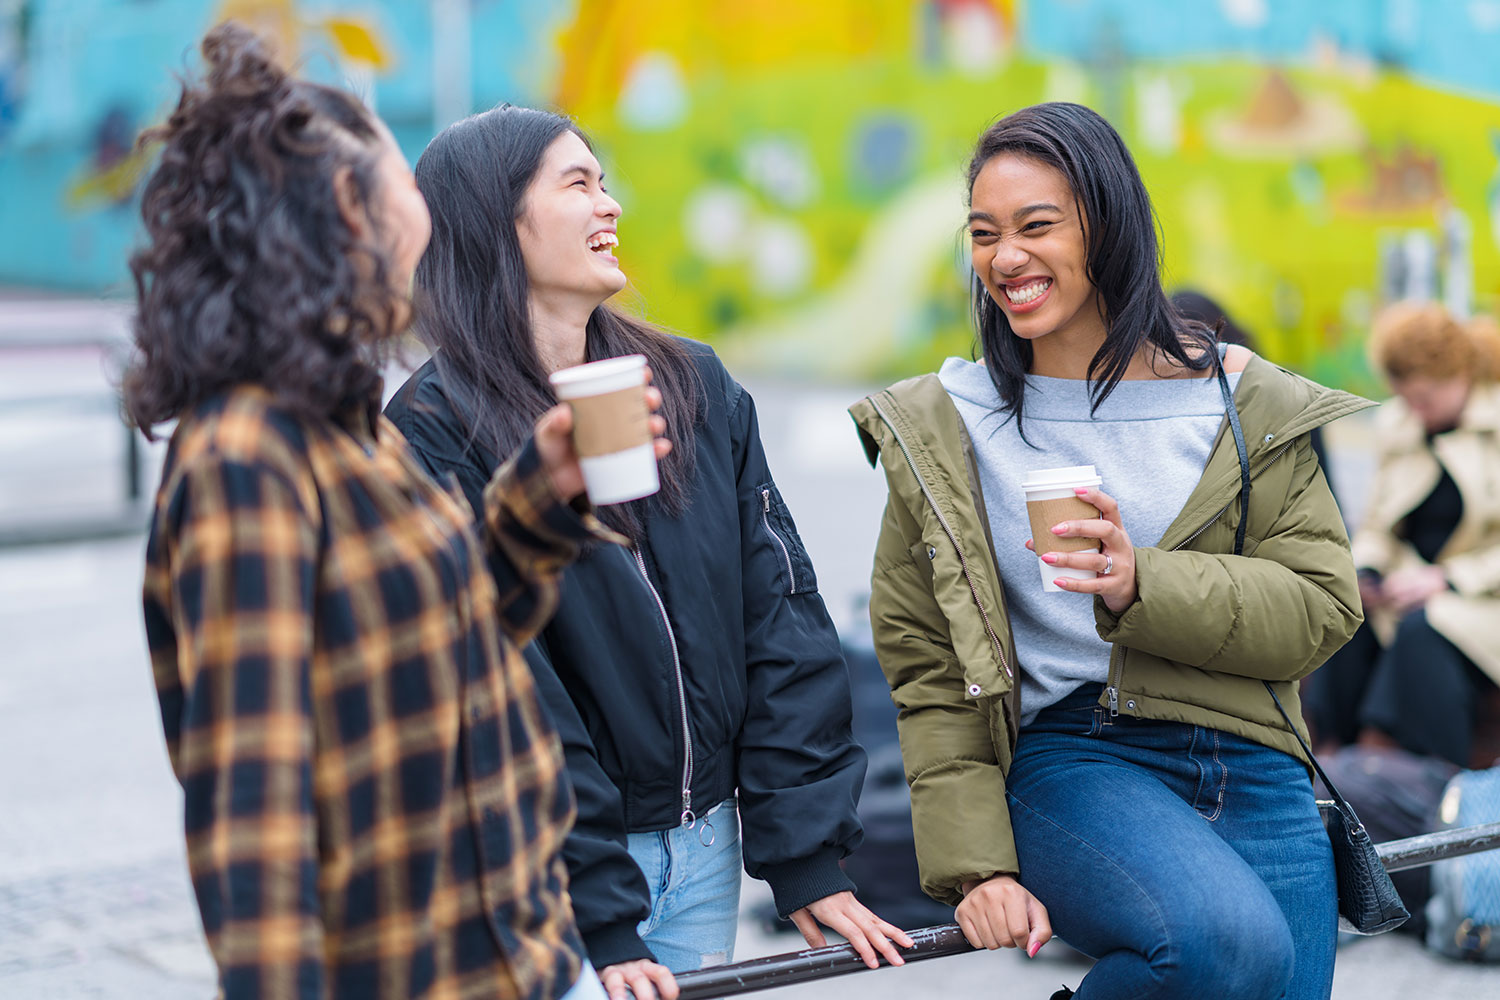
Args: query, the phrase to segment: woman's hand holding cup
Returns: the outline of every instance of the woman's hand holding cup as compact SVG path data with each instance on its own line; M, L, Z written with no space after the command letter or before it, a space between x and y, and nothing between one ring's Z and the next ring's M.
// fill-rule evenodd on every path
M1111 612L1119 614L1131 605L1138 596L1134 550L1120 517L1118 502L1100 489L1079 487L1074 494L1099 510L1100 518L1064 521L1051 527L1051 532L1058 537L1098 539L1101 550L1044 553L1040 558L1049 565L1095 571L1098 575L1090 580L1059 576L1053 583L1066 591L1099 595ZM1035 549L1029 540L1026 547Z
M555 495L565 503L571 503L585 491L585 483L573 434L574 414L570 404L562 403L545 412L535 424L535 437L537 449ZM651 413L649 425L653 439L655 457L659 461L671 451L672 442L665 437L666 420L657 413L663 403L660 389L648 385L644 390L646 404ZM649 366L646 370L646 381L651 379Z

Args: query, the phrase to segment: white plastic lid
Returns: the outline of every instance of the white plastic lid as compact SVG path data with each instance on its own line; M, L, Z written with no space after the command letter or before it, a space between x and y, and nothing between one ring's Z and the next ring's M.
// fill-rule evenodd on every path
M1021 484L1022 490L1033 491L1082 487L1093 487L1101 485L1102 481L1093 465L1078 466L1029 471Z
M648 361L644 355L634 354L592 362L559 370L549 375L549 380L560 399L578 398L626 389L643 383L642 371Z

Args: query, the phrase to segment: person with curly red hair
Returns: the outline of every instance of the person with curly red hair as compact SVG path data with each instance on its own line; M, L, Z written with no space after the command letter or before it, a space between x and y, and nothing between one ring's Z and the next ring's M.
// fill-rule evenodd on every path
M1500 520L1500 330L1489 316L1462 323L1437 304L1397 303L1378 315L1368 344L1372 365L1387 378L1395 394L1377 417L1378 465L1365 514L1352 542L1367 624L1309 680L1303 700L1310 723L1326 747L1358 741L1368 746L1398 746L1414 754L1443 758L1462 768L1470 765L1478 703L1500 680Z

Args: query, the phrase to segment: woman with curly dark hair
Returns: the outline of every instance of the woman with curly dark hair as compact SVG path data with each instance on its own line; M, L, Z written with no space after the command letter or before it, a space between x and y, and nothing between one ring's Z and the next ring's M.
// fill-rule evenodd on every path
M139 298L135 362L125 381L126 407L142 429L175 419L147 547L143 610L171 763L184 789L189 868L224 997L582 997L603 995L573 923L561 846L575 814L560 747L518 651L556 606L559 574L587 539L614 540L586 504L566 408L547 411L483 493L484 543L473 535L468 502L427 478L395 428L380 416L379 356L410 321L410 278L430 235L429 213L387 128L349 94L288 76L245 28L224 24L204 38L205 79L186 83L169 120L143 137L164 147L142 196L147 243L131 260Z

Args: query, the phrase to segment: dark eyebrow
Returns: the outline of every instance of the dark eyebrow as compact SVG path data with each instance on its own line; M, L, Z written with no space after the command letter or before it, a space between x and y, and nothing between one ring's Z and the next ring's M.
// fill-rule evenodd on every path
M1061 213L1062 209L1057 206L1050 203L1035 203L1021 208L1014 212L1012 218L1017 221L1029 215L1039 212L1047 211L1052 212Z
M1013 221L1018 221L1034 213L1047 211L1061 213L1062 209L1050 203L1035 203L1021 208L1015 211L1012 216ZM993 224L997 221L990 213L975 211L969 214L968 221L970 225L977 221Z
M559 177L565 177L570 174L574 173L578 173L582 174L586 177L594 177L594 172L592 167L582 163L573 163L564 167L559 173ZM605 175L601 172L596 176L601 183Z

